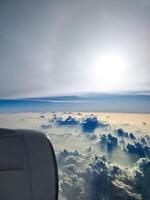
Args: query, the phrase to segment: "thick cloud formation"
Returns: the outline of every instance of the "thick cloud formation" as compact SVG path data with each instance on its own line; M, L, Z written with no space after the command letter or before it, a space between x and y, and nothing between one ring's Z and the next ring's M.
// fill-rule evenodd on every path
M112 151L116 146L117 148L118 142L118 141L117 137L113 136L110 132L108 135L102 134L104 135L100 135L100 142L103 148L103 145L105 147L106 146L107 147L107 151Z
M143 144L139 142L137 142L130 144L128 143L125 148L126 148L126 151L130 153L138 155L140 157L150 156L150 147L146 145L143 145Z
M96 116L90 116L92 117L87 117L87 118L83 120L82 124L82 128L83 132L87 133L91 133L95 131L96 128L101 127L99 128L103 128L109 125L99 121Z
M121 128L120 128L116 130L118 131L117 132L118 136L123 137L128 137L128 133L126 132Z
M79 121L73 117L72 116L68 116L68 117L64 119L62 118L57 118L56 123L59 125L78 125L79 123Z
M147 136L143 136L136 138L132 132L132 136L130 132L130 140L132 141L128 141L128 142L125 146L125 150L129 153L134 154L140 157L150 157L150 143L149 136L145 135Z
M135 140L136 138L136 137L133 133L129 133L129 135L130 139Z
M115 131L116 134L117 132L117 136L113 134L109 133L110 134L101 134L99 139L99 143L101 146L101 148L103 148L109 152L110 152L118 147L125 151L126 153L134 155L139 157L150 157L150 143L149 136L142 136L136 137L135 134L126 132L121 128L120 128Z
M80 119L74 118L76 117L69 116L65 118L59 117L57 118L55 115L55 120L57 125L61 126L80 125L81 128L83 132L90 134L92 134L95 130L97 128L104 128L108 126L108 124L104 123L101 121L99 121L97 117L93 115L92 116L88 116ZM88 138L92 138L96 136L92 135Z
M84 200L99 200L103 199L114 200L128 200L126 199L135 200L141 200L142 198L141 194L141 190L145 190L148 185L141 185L142 188L138 189L138 183L140 183L139 177L135 176L134 177L134 173L140 170L143 174L148 168L150 161L143 161L139 160L137 163L136 171L132 170L132 174L129 175L126 169L122 168L118 164L113 164L104 157L106 156L100 156L98 155L93 157L92 159L88 156L83 155L78 152L72 152L65 150L59 153L57 158L59 163L60 169L60 175L61 179L60 184L60 199L73 200L77 199L79 200L83 199ZM148 193L146 197L150 197Z
M122 128L120 128L116 130L118 137L124 137L128 138L128 137L133 140L137 139L135 138L137 137L133 134L135 133L129 133L123 130L125 129Z
M141 158L137 163L137 167L136 174L134 180L135 186L138 192L140 192L142 194L143 200L149 200L150 198L150 191L149 187L150 181L150 160L147 158Z
M65 149L58 152L57 157L59 172L60 188L59 199L62 200L135 200L149 200L150 198L149 186L150 178L150 137L147 135L139 135L134 132L128 132L122 127L113 129L110 124L107 124L100 120L94 115L87 115L82 116L82 114L72 115L69 113L64 113L64 115L61 119L58 114L53 113L52 120L42 115L41 120L48 120L42 125L49 125L61 128L63 132L63 135L58 135L61 142L61 137L65 136L64 130L69 128L74 129L76 134L76 130L84 139L86 138L87 143L82 145L81 151L75 147L76 150L70 150L69 147L65 147ZM69 141L74 133L74 132L69 131ZM72 140L71 145L76 146ZM64 148L62 143L62 147Z

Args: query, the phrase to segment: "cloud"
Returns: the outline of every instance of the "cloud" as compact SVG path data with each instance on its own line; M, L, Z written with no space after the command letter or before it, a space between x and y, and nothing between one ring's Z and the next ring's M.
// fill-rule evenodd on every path
M66 117L68 118L58 117L57 119L56 115L54 120L56 121L57 125L62 126L67 126L80 125L83 132L92 134L95 130L97 128L103 128L108 126L109 125L98 120L96 116L92 115L91 116L85 117L82 119L78 119L74 117L70 116ZM89 136L89 139L93 139L96 138L96 135L93 135Z
M116 130L118 136L121 137L128 137L128 133L126 132L121 128L120 128Z
M110 133L107 135L104 134L100 135L100 142L102 145L102 147L106 147L105 146L107 147L107 151L110 152L111 151L118 146L118 141L117 137L114 136Z
M147 171L148 165L146 160L139 159L135 167L131 168L125 168L116 163L110 161L104 156L98 154L94 155L95 151L92 145L94 141L89 141L91 142L90 146L86 146L86 152L82 153L77 150L73 151L68 149L64 149L57 154L57 160L59 169L60 189L59 195L59 199L64 200L75 200L73 199L82 200L99 200L103 199L114 200L124 200L128 199L137 200L149 200L150 195L148 191L148 180L146 178L146 173L150 173ZM136 137L134 133L126 133L121 126L118 130L105 134L108 129L104 130L104 134L100 135L99 141L97 141L97 133L94 133L95 129L101 127L106 127L110 125L104 123L100 121L93 115L87 116L83 118L70 117L71 114L65 113L65 114L69 115L65 118L60 118L55 116L54 122L60 126L67 126L78 125L85 134L89 140L96 140L96 143L100 145L104 151L101 152L107 151L105 155L107 156L111 151L118 156L118 148L122 151L119 155L120 157L124 154L131 158L131 154L136 159L150 155L150 146L149 148L150 137L146 136ZM83 122L85 122L87 130L83 130ZM121 143L120 140L125 141Z
M132 180L127 174L126 170L118 165L114 164L107 160L105 156L101 156L99 155L92 157L92 159L76 151L73 152L65 150L60 152L58 158L59 162L62 162L62 165L59 164L60 169L61 173L60 175L61 179L60 186L61 191L60 194L60 199L72 200L76 199L81 200L81 199L86 200L102 200L100 199L123 200L129 199L136 200L141 200L141 196L134 188Z
M93 134L89 134L87 135L88 139L93 140L97 139L97 138L96 134L92 133Z
M136 138L136 137L133 133L129 133L129 135L130 139L135 140Z
M132 142L134 143L129 143L125 146L125 150L129 153L137 155L140 157L150 157L150 143L149 136L145 135L147 136L142 136L138 138L136 138L132 133L132 138L130 134L130 138L135 141Z
M133 140L137 139L136 138L136 137L133 133L129 133L123 130L125 129L122 128L120 128L116 130L118 136L121 137L129 138Z
M61 118L57 118L56 123L59 125L78 125L79 123L79 121L73 117L71 116L69 116L66 118L65 119L60 117Z
M60 172L61 170L60 177L61 181L60 182L60 199L72 200L76 199L79 200L81 199L86 200L86 192L84 186L86 184L84 179L78 174L79 168L80 165L83 164L83 160L81 160L81 153L80 155L78 151L71 152L73 151L64 150L60 152L59 153L57 157L59 169Z
M110 162L103 156L96 156L94 160L90 163L88 167L85 171L86 173L84 174L86 182L89 183L90 187L88 188L90 192L89 195L89 199L93 200L96 199L98 200L103 199L109 199L113 200L120 199L124 200L127 199L138 199L138 195L131 186L127 184L128 177L125 174L123 169L121 169L119 165L115 165ZM123 187L120 186L123 185Z
M144 149L146 156L150 157L150 146L145 145L144 148Z
M78 151L74 151L74 152L66 150L65 148L62 152L61 150L57 156L57 160L59 165L61 166L68 163L68 157L72 159L71 160L74 162L69 162L70 165L70 163L74 164L76 160L77 163L78 158L79 160L80 155Z
M139 142L134 142L136 143L131 143L133 144L128 143L125 148L125 150L129 153L135 154L139 156L140 157L145 157L146 155L145 150L145 146L144 146Z
M51 128L51 125L49 124L44 124L40 126L45 129Z
M101 127L99 128L103 128L109 125L99 121L96 116L90 116L86 118L85 118L82 123L81 122L83 132L88 133L93 133L94 132L96 128Z
M100 136L100 140L101 144L105 145L106 143L107 145L107 135L103 134L101 135Z
M139 192L142 194L142 198L145 200L149 200L150 198L150 192L149 188L150 178L150 160L147 158L140 158L137 163L137 167L136 174L134 178L134 183L137 190Z

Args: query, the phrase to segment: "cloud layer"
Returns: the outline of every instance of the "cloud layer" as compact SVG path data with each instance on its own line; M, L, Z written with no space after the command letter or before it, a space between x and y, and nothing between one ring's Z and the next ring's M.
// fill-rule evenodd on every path
M149 189L148 190L150 178L149 174L150 160L147 158L142 158L138 160L135 167L130 169L121 168L118 164L113 164L109 161L103 156L98 155L94 157L90 161L89 157L93 155L87 155L89 156L82 155L78 152L70 152L66 150L58 154L58 161L60 168L60 175L61 179L60 184L60 199L74 200L75 199L99 200L103 199L120 200L132 199L133 200L142 200L140 199L148 200L150 196ZM86 167L84 166L87 162ZM148 175L148 177L145 176Z
M52 126L54 125L65 130L66 126L71 131L73 127L76 127L79 132L78 137L85 136L89 142L89 146L86 146L86 153L81 153L79 148L74 151L67 149L58 151L57 158L59 170L60 184L60 194L59 199L68 200L99 200L103 199L112 200L125 200L129 199L134 200L149 200L150 196L149 188L150 176L150 137L147 135L140 136L133 132L126 132L123 127L118 127L117 129L113 129L109 124L100 120L94 115L87 115L83 117L81 113L74 115L65 113L65 117L61 117L56 114L53 114L53 120L49 122ZM132 167L128 165L126 167L121 164L121 159L129 159L129 161L133 159L132 163ZM99 148L99 152L95 152L95 146ZM118 157L120 158L120 163L114 160ZM71 137L74 136L73 132Z
M150 30L149 26L150 14L150 8L149 1L129 0L124 1L110 0L77 1L71 0L69 2L65 0L61 1L47 0L28 0L24 1L16 0L11 1L7 0L0 1L0 25L1 29L0 38L0 59L1 63L0 70L0 98L38 96L45 96L75 92L92 91L103 92L111 88L111 91L130 90L138 90L149 89L149 67L150 61L149 54L150 50L149 39ZM110 80L113 77L114 82L118 79L117 72L112 73L109 80L107 82L107 73L103 73L103 66L100 66L99 61L100 56L104 54L112 54L115 52L124 56L125 63L127 60L126 69L120 83L113 85ZM100 69L97 73L97 65Z

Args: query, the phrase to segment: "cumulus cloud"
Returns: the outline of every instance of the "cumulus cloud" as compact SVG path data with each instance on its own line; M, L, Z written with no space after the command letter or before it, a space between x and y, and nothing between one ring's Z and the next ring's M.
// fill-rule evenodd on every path
M79 121L73 117L72 116L68 116L68 117L64 119L65 118L59 117L61 118L57 118L56 123L59 125L78 125L79 123Z
M143 157L145 156L145 154L142 144L138 142L131 144L128 143L126 146L126 149L129 153L136 154Z
M93 140L97 139L97 138L96 134L92 133L93 134L89 134L87 135L88 139Z
M101 128L108 126L109 125L99 121L96 116L90 116L86 118L85 118L82 123L81 122L83 132L89 133L93 133L94 132L96 128L100 127Z
M118 136L123 137L128 137L128 133L126 132L121 128L120 128L116 130Z
M142 198L145 200L149 200L150 198L150 192L149 188L150 180L150 160L147 158L140 158L137 163L137 167L136 174L134 178L134 183L137 190L139 192L142 194Z
M43 127L41 128L47 129L51 127L51 125L49 124L44 124L40 126Z
M72 200L76 199L79 200L81 199L86 200L86 192L84 187L85 183L85 181L78 173L79 170L82 162L83 165L83 161L81 158L81 153L80 155L78 151L71 152L73 151L64 150L60 152L59 153L57 157L57 158L59 166L60 176L61 181L60 182L60 199Z
M57 119L56 115L54 120L55 120L57 125L61 126L76 125L80 125L83 132L87 133L91 133L90 134L94 132L96 128L103 128L108 126L109 125L103 122L98 120L96 116L92 115L85 117L81 119L76 118L71 116L70 114L69 116L65 118L62 117L58 117ZM78 115L81 115L81 113L78 113Z
M60 186L60 193L59 199L62 200L102 200L100 199L109 200L128 200L126 199L135 200L150 200L150 195L148 189L149 176L145 175L150 173L148 170L149 165L148 158L144 158L150 156L150 136L139 136L137 137L135 133L128 133L121 127L115 130L109 129L110 133L106 133L107 129L101 129L102 133L100 136L99 141L95 139L99 136L94 131L98 128L110 126L98 120L98 118L93 115L87 116L82 118L79 117L73 117L69 114L66 118L60 118L56 116L53 116L54 118L55 125L63 126L67 126L78 125L78 128L82 130L85 136L90 140L92 140L90 146L86 146L86 153L65 149L57 154L57 158L59 170ZM134 163L139 158L143 158L145 160L139 159L139 160L134 168L125 168L116 163L110 161L104 156L98 154L94 155L95 150L92 145L94 141L99 144L100 148L103 148L103 153L105 150L106 156L111 154L109 153L111 152L118 155L118 147L122 152L118 156L126 155L129 159L134 157Z
M124 200L128 199L135 200L143 200L141 199L148 200L150 197L149 189L150 173L150 160L147 158L142 158L137 161L136 169L134 167L133 170L122 168L118 164L114 164L106 159L106 157L97 155L90 159L77 151L73 151L63 150L58 155L59 165L61 173L61 180L60 187L63 192L60 193L61 199L72 200L76 199L91 200L111 199L112 200ZM132 174L127 174L129 170ZM112 138L112 135L109 135L109 138ZM84 164L87 163L87 165Z
M123 128L118 128L116 131L118 137L123 137L128 138L132 140L136 140L136 137L134 133L130 133L126 132Z
M102 147L104 146L105 147L106 146L107 147L107 151L112 151L116 146L117 148L118 142L118 141L117 137L114 136L110 133L107 135L104 134L100 135L100 145L101 143Z
M136 137L133 133L129 133L129 135L130 139L135 140L136 138Z
M63 163L60 168L61 174L61 180L60 187L62 192L60 194L60 199L72 200L76 199L91 200L99 200L103 199L114 200L125 200L129 199L134 200L142 200L140 193L134 188L134 184L135 180L130 178L127 174L126 170L118 165L114 164L107 160L105 156L98 156L100 155L95 156L91 159L89 159L82 154L77 151L73 152L65 150L60 152L58 156L58 160ZM87 163L87 165L84 164ZM88 164L87 161L88 160Z
M135 154L139 156L140 157L150 156L150 147L146 145L141 144L143 143L138 142L134 142L134 143L129 144L131 143L129 143L126 145L125 150L129 153Z
M70 163L74 164L78 162L77 160L79 160L80 155L78 151L74 151L74 152L66 150L65 148L63 151L60 151L57 157L58 164L61 166L68 163L69 160L73 161L73 162L69 162L70 165Z

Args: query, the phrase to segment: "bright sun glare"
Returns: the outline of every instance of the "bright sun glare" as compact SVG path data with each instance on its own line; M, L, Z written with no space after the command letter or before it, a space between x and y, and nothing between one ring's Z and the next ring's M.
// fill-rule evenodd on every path
M105 54L107 55L102 55L97 58L96 60L97 60L92 70L93 71L94 79L95 84L100 87L100 89L106 90L110 90L114 89L122 84L122 82L125 72L127 69L125 60L121 55L117 54Z

